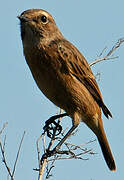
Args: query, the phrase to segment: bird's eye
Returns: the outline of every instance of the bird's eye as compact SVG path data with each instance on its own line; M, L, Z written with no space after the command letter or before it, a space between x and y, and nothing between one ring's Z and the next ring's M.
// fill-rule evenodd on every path
M41 15L41 20L44 24L47 23L47 18L44 14L42 17Z

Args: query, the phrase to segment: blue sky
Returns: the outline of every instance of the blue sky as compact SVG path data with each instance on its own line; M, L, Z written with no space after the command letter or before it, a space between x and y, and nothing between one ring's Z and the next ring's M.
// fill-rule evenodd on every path
M28 179L33 180L37 178L37 173L32 170L37 167L37 162L36 141L40 134L45 121L52 115L56 114L58 110L49 100L47 100L37 87L32 77L23 55L22 42L21 43L18 15L25 10L31 8L39 8L44 9L51 13L64 36L76 46L83 54L89 62L94 61L106 45L110 49L115 44L118 39L124 37L123 9L124 5L124 0L115 1L111 0L98 1L100 0L89 1L91 0L84 1L80 0L76 1L73 0L63 1L52 0L38 1L29 0L25 1L9 1L5 0L1 2L1 7L0 15L1 19L0 30L0 45L1 49L0 58L0 80L1 84L0 89L0 127L1 129L4 122L8 121L8 125L2 136L7 135L6 150L7 161L9 162L10 167L12 167L20 140L24 130L26 131L26 134L17 167L15 178L19 180L24 179ZM66 161L60 161L56 163L56 167L53 171L53 177L50 179L69 180L80 179L94 180L98 179L121 180L123 179L123 163L124 157L123 152L124 148L123 137L123 126L124 128L123 113L124 103L123 98L124 86L123 79L124 73L123 69L124 65L124 44L114 54L119 56L118 59L100 63L94 66L92 69L94 73L101 72L101 79L98 83L104 99L104 101L111 111L113 115L113 119L107 120L104 116L102 117L107 136L117 164L117 171L114 173L109 171L104 161L98 142L96 142L88 146L98 153L93 156L89 156L89 161L70 160ZM77 135L71 139L71 143L81 144L96 138L94 134L81 122ZM6 179L7 175L6 169L2 163L1 154L0 155L0 179ZM67 118L63 120L64 127L68 127L71 123L71 119Z

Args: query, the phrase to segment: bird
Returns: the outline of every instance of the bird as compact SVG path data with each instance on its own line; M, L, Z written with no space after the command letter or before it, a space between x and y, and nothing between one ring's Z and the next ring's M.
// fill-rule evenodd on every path
M28 9L21 13L18 17L20 21L20 26L21 36L23 47L23 52L27 63L35 81L37 85L44 95L54 104L62 109L71 117L72 121L72 126L64 137L58 144L54 149L58 150L65 141L70 135L78 126L82 121L93 131L97 138L101 148L103 155L108 167L111 171L115 171L116 167L114 159L107 139L105 131L103 126L101 109L106 117L107 118L112 117L112 114L104 103L103 99L94 75L86 59L76 47L64 37L57 26L55 21L51 14L46 11L42 9Z

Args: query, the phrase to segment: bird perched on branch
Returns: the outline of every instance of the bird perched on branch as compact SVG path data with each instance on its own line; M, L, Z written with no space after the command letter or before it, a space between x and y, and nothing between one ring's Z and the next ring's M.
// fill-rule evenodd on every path
M101 117L101 109L107 118L112 117L111 113L108 109L104 103L103 99L96 81L94 76L86 60L76 47L64 38L57 26L54 20L50 14L44 10L38 9L32 9L24 11L18 18L20 19L21 36L23 45L23 49L26 60L28 65L37 84L39 88L49 100L59 107L65 110L65 111L72 119L72 126L68 132L62 140L58 144L55 148L57 151L71 133L76 129L80 122L84 122L95 134L97 137L103 153L106 162L110 170L115 171L116 167L105 133Z

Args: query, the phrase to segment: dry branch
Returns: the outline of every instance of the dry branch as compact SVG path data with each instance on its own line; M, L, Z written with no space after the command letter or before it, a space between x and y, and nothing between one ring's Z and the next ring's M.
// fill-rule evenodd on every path
M118 58L118 56L112 56L113 53L120 47L123 42L124 44L124 38L120 38L115 44L112 48L105 56L101 57L105 51L106 51L107 47L104 48L100 54L98 59L97 59L89 64L91 66L95 65L95 64L105 60L109 60Z
M37 143L37 149L38 157L39 169L35 169L33 170L39 171L39 175L38 180L42 180L43 179L43 175L46 167L46 178L47 180L50 176L51 178L51 172L55 165L54 165L57 160L74 159L84 160L88 160L88 158L83 158L84 154L89 154L91 155L96 154L91 150L93 149L88 149L84 148L83 149L84 145L77 145L79 146L69 143L65 142L64 144L65 146L65 150L58 151L53 154L49 154L50 151L55 141L56 142L60 142L63 137L65 133L65 131L60 133L59 137L56 137L56 134L57 128L55 125L54 130L49 143L47 147L46 144L47 133L45 132L38 138ZM43 150L44 148L44 153L40 160L40 150L39 143L42 138ZM61 120L59 118L58 122L59 124ZM93 142L95 141L90 141L90 143ZM73 137L75 134L74 132Z
M0 138L0 148L2 155L2 160L5 165L6 168L8 173L11 178L11 180L14 180L15 170L16 172L17 161L18 161L21 148L23 140L24 140L25 132L26 131L24 131L21 141L19 145L18 151L16 156L16 160L15 160L13 169L11 172L11 168L10 170L7 160L6 159L5 153L6 155L5 150L6 141L6 137L5 135L3 146L1 140ZM3 127L0 132L0 136L7 125L9 123L5 123L3 126Z

